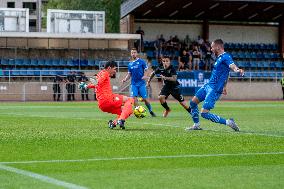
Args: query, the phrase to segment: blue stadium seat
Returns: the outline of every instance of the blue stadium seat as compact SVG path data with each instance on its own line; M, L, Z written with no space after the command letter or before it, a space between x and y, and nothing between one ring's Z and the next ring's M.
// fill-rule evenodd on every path
M43 59L38 59L38 66L45 66L45 60Z
M52 59L46 59L45 62L45 66L53 66L53 62Z
M52 59L52 66L59 66L59 60L57 59Z
M31 60L29 59L24 59L23 62L23 66L31 66L32 64L31 65Z
M30 64L32 66L38 66L39 64L38 60L36 59L31 59Z
M153 59L151 63L152 67L158 67L159 64L157 60L155 59Z
M89 59L88 62L88 66L92 67L95 66L95 60L91 59Z
M20 68L20 72L19 75L24 76L28 75L27 74L27 69L25 68Z
M73 65L73 60L72 59L68 59L67 62L67 66L72 67Z
M28 68L27 71L26 75L30 76L34 76L35 74L35 73L32 68Z
M23 59L16 59L15 61L15 65L18 66L23 66Z
M39 68L34 68L34 75L36 76L40 76L41 73Z
M88 61L85 59L82 60L82 59L79 61L80 65L80 66L84 67L88 66Z
M9 59L9 61L8 65L13 66L15 66L15 60L13 59Z
M64 59L60 59L59 64L59 66L63 66L61 67L67 66L67 64L65 60Z
M1 59L1 65L5 65L3 66L9 65L9 63L8 59Z

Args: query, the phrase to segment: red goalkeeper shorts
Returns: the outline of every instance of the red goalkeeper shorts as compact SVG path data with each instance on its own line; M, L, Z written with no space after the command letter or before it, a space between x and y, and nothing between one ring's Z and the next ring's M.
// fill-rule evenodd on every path
M122 111L121 109L123 101L123 95L114 94L113 93L112 98L109 98L104 100L100 100L98 103L99 108L104 112L112 113L113 114L120 115Z

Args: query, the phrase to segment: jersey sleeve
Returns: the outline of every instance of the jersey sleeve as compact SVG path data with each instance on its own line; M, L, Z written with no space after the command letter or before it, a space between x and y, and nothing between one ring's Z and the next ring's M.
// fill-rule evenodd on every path
M145 61L141 59L142 61L142 65L144 70L147 70L148 69L148 65L147 65L146 61Z
M226 65L230 67L230 65L234 64L234 62L231 56L228 54L225 59L225 61Z

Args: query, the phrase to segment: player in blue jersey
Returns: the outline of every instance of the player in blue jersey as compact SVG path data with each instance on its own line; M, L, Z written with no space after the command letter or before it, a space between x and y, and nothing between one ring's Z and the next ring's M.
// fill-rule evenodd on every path
M134 105L138 107L138 97L141 97L143 100L150 113L153 117L156 117L155 113L153 112L152 107L148 99L148 98L145 79L147 79L146 72L145 72L148 68L147 63L142 59L138 58L137 49L132 47L131 51L131 55L132 61L129 63L128 68L128 73L124 79L123 78L122 82L126 82L130 77L131 79L131 95L134 99Z
M211 49L213 53L215 53L216 57L216 61L215 61L213 70L209 82L201 87L197 92L190 102L191 114L194 124L191 128L186 128L186 130L201 130L199 120L199 115L198 104L203 101L205 101L201 110L201 117L202 117L216 123L218 123L229 126L235 131L239 131L239 128L233 119L225 119L217 115L210 113L210 110L213 109L216 102L222 94L226 95L227 93L226 86L230 70L237 72L242 76L244 75L244 70L238 68L234 63L230 55L224 51L224 42L220 39L216 39L211 45Z

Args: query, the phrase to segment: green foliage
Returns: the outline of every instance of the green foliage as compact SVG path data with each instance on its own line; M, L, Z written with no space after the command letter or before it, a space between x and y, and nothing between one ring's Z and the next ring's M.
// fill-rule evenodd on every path
M120 11L121 0L49 0L48 3L45 8L45 12L48 9L55 9L74 10L78 10L97 11L105 11L106 17L106 32L111 33L118 33L119 31Z

